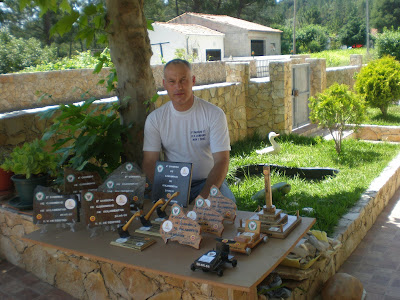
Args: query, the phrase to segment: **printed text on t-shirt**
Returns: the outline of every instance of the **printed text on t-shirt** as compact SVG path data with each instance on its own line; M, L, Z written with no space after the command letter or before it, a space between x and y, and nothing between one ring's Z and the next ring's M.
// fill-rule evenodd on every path
M206 131L204 130L201 130L197 131L191 131L191 137L192 141L202 141L206 139Z

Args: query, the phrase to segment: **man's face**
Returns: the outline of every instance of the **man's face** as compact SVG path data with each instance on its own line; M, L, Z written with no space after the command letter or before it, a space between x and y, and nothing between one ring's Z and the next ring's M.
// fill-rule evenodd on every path
M165 89L166 89L175 109L178 111L185 111L191 108L193 101L193 95L192 88L195 82L195 76L193 76L190 69L186 65L182 64L171 64L166 67L164 72L164 76L163 83Z

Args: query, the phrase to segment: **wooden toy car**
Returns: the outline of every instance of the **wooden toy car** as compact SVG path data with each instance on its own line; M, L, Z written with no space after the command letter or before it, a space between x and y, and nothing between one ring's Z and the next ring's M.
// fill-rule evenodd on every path
M201 269L204 272L216 272L218 276L223 276L223 266L227 263L231 263L232 267L236 267L237 261L233 256L229 254L229 245L227 241L217 242L217 250L211 250L207 252L194 261L191 265L191 270L194 271L197 269Z
M246 220L245 231L241 233L239 232L237 236L232 240L235 242L230 244L230 250L236 252L242 253L250 255L252 249L262 241L267 243L268 238L266 234L260 233L261 227L261 222L257 220Z

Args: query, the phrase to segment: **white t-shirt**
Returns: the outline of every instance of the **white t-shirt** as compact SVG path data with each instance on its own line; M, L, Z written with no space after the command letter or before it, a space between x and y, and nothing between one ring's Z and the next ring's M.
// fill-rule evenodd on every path
M207 177L214 164L212 153L224 151L230 151L230 144L229 133L225 114L220 108L198 97L194 97L194 104L189 110L182 112L175 110L171 101L150 113L145 122L143 151L152 151L157 152L163 150L166 161L181 162L191 162L193 167L192 180L208 178Z

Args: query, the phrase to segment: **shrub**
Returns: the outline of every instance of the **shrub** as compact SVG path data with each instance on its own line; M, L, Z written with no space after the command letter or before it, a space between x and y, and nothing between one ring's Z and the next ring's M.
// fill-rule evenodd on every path
M319 25L309 25L304 27L299 30L296 36L296 46L300 52L318 52L326 49L328 42L328 34L325 28Z
M54 48L46 47L42 48L40 41L34 38L31 38L27 40L20 38L16 38L8 33L6 30L0 30L0 74L10 73L20 71L26 67L48 62L55 59L56 56Z
M341 151L341 147L343 135L343 132L346 128L346 124L352 123L358 125L364 120L366 111L363 98L362 97L349 90L347 85L335 83L327 89L315 97L311 97L309 100L310 114L310 120L315 123L318 123L318 126L324 128L328 128L335 142L335 148L338 155Z
M385 29L383 33L378 35L376 39L376 44L378 51L378 55L381 59L384 56L389 55L394 57L398 60L400 60L400 29L396 30L398 31L393 30L389 30Z
M390 104L399 99L400 95L400 63L390 56L371 61L368 65L361 69L360 73L356 75L355 90L365 98L367 104L371 107L379 108L381 111L383 116L386 117L388 108Z

